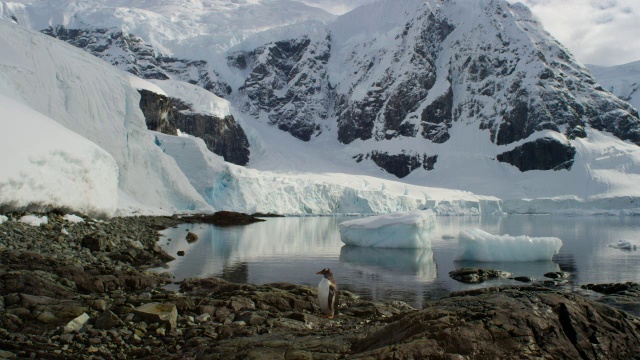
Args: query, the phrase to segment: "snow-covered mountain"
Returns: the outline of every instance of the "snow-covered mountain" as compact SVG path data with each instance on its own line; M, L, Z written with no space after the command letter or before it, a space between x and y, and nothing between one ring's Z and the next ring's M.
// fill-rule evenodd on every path
M159 124L154 129L170 134L187 129L205 140L152 133L154 148L173 158L199 198L216 209L294 213L381 212L427 207L450 213L493 213L500 211L531 212L559 209L635 209L640 192L640 127L637 110L602 87L566 49L542 29L525 6L500 0L417 0L372 2L338 17L320 9L315 1L255 0L203 0L152 2L140 0L40 0L18 3L0 2L0 15L7 21L49 34L87 51L125 71L151 80L128 97L130 103L142 105L147 124ZM245 135L249 145L247 167L240 167L221 161L238 155L236 163L244 164ZM223 118L212 115L202 104L228 109ZM195 85L214 93L205 96ZM217 127L205 127L212 118Z
M590 71L597 80L603 87L623 100L628 102L637 109L640 109L640 60L632 63L609 67L593 65L588 65Z

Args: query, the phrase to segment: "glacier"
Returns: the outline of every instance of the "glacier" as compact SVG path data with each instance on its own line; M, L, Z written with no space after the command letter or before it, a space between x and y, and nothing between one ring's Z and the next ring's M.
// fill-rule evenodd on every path
M459 243L456 255L456 260L464 260L484 262L509 262L532 261L550 261L559 251L562 245L562 240L555 237L530 237L526 235L517 236L503 235L494 235L480 229L462 230L459 235Z
M129 75L118 70L103 61L64 43L6 21L0 21L0 33L5 35L0 40L0 94L3 102L1 119L6 129L16 129L3 132L3 149L1 177L4 185L13 186L2 191L2 204L11 209L21 209L37 206L42 209L63 208L84 212L97 216L151 212L168 214L187 211L211 211L211 207L198 195L172 159L164 154L153 142L154 138L146 128L143 115L138 106L139 94L130 84ZM14 157L15 149L21 149L22 155Z

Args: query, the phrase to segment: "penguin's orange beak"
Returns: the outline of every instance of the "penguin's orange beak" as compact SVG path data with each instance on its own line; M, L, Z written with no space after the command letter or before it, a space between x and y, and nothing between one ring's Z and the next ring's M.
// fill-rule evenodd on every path
M316 274L322 274L322 271L318 271L320 272L316 272Z

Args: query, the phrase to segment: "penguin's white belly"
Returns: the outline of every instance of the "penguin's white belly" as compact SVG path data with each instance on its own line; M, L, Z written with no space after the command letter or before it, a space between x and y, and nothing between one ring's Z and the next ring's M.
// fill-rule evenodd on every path
M330 284L329 279L323 278L320 282L318 286L318 299L321 310L324 313L328 313L330 312L328 300L329 298Z

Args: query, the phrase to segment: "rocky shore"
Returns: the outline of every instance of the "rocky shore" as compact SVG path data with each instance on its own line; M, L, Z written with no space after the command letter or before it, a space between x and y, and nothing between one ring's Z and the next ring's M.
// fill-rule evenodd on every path
M640 319L619 308L637 306L640 293L637 284L592 285L587 291L601 291L600 302L550 286L530 285L493 288L455 293L417 310L401 302L373 302L360 299L347 292L341 292L339 315L330 320L320 316L315 288L284 283L265 285L233 284L217 278L184 280L178 293L162 288L172 280L170 274L160 274L147 270L173 259L157 245L159 230L185 222L199 221L198 217L141 217L115 218L105 221L48 213L44 224L33 226L18 221L25 213L10 213L0 225L0 358L63 359L339 359L343 358L404 359L422 358L445 359L549 358L560 359L640 359ZM221 226L234 224L234 213L222 213L224 221ZM241 221L252 221L243 215Z

